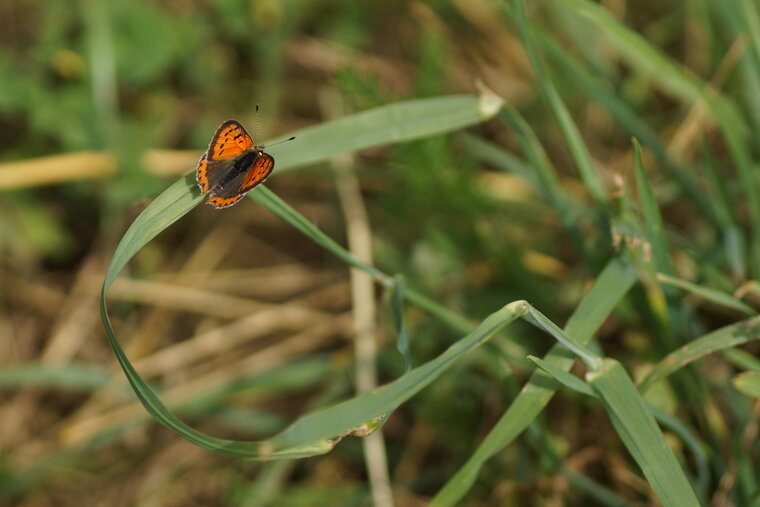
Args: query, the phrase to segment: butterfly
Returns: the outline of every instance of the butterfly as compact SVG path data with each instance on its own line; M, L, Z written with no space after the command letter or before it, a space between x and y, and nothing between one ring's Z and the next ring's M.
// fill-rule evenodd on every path
M218 209L229 207L241 200L248 191L265 181L274 168L274 158L263 151L265 146L255 145L250 135L238 121L228 120L219 127L214 135L207 151L201 156L196 172L196 180L202 193L210 193L207 203Z

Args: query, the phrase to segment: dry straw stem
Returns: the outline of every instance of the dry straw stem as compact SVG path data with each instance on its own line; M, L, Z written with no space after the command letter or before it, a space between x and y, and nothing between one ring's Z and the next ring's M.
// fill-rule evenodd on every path
M682 162L687 158L688 152L699 145L697 141L702 132L713 124L713 119L706 102L703 98L694 104L669 143L668 150L673 159ZM719 90L738 63L747 46L746 36L739 36L734 42L718 67L713 77L707 85L710 90Z
M376 366L377 346L376 340L377 330L376 324L377 316L374 289L374 281L371 276L355 268L350 268L352 309L355 337L355 382L358 395L370 392L377 387L377 370ZM353 172L353 155L345 154L332 159L336 180L338 195L347 230L348 249L359 260L369 265L373 265L372 246L372 238L367 211L362 198L358 179ZM379 507L392 507L394 503L388 471L388 465L382 428L380 428L362 440L374 506ZM325 109L330 112L336 112L342 109L339 96L334 93L327 93L322 96Z
M118 163L114 156L106 152L84 151L67 154L62 154L0 164L0 190L32 187L80 180L109 178L117 173ZM200 153L195 151L179 150L148 150L142 158L142 164L147 172L162 176L182 174L196 164Z
M92 151L87 151L76 153L50 156L21 161L0 164L0 189L22 188L83 179L102 178L110 177L116 173L116 164L112 156L105 153Z

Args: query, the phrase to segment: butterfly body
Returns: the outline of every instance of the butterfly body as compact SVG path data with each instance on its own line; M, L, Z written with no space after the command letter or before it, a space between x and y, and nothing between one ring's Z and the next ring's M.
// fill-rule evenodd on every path
M206 153L202 155L196 173L196 180L202 193L210 193L207 203L217 208L225 208L238 202L246 193L265 180L273 170L274 158L263 151L265 147L255 144L242 125L234 120L228 120L219 127L212 140Z

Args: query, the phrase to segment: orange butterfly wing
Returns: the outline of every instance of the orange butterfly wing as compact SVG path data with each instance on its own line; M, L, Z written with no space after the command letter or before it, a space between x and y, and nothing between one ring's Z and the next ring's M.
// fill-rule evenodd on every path
M241 192L243 193L247 192L259 184L266 180L273 170L274 166L274 159L271 155L262 152L255 160L244 181L241 188Z
M208 149L206 158L211 161L225 159L237 156L244 152L253 145L253 140L242 125L238 122L234 120L228 120L221 125L213 137Z
M208 164L206 158L206 152L201 157L198 167L196 171L196 180L200 188L202 193L204 194L210 190L210 186L208 176Z
M244 197L244 194L241 194L228 198L216 196L212 197L207 200L207 204L211 205L218 209L227 207L231 206L237 202Z

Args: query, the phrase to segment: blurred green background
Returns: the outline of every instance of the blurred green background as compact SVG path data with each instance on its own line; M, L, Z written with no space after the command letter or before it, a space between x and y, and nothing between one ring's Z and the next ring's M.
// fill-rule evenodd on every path
M124 231L149 201L194 166L220 122L237 118L253 133L256 103L261 105L257 128L261 141L395 101L491 90L508 104L497 118L463 131L364 151L348 158L275 175L266 184L338 242L345 243L347 216L336 187L336 166L347 163L359 180L377 267L404 276L408 285L476 322L511 301L525 299L558 324L564 323L607 260L629 248L640 280L595 338L639 380L667 353L708 332L754 314L758 299L760 201L757 197L757 128L760 124L760 16L752 0L528 2L526 24L520 23L510 2L484 0L354 2L346 0L97 1L7 0L0 5L0 205L0 501L12 505L367 505L373 502L360 439L345 439L327 456L265 464L228 459L200 450L150 420L116 366L99 322L98 295L105 268ZM281 430L301 414L354 395L352 304L347 267L259 206L247 200L221 213L202 205L145 247L110 291L112 319L135 366L187 423L206 432L231 438L261 439ZM392 492L396 505L426 505L472 454L534 370L526 355L543 355L553 343L550 337L517 323L400 408L383 427ZM528 432L488 462L463 500L465 505L569 505L656 502L598 403L562 388ZM648 392L648 399L681 421L698 443L689 448L674 436L671 442L705 504L750 505L758 499L758 399L731 384L739 372L759 370L755 344L704 359ZM405 314L415 366L429 361L461 336L421 310L409 306ZM404 373L387 299L378 293L377 363L380 384ZM633 173L632 136L645 147L644 165L665 229L653 232ZM656 272L696 284L682 290ZM560 118L551 100L562 101L570 117ZM298 139L271 151L298 150Z

